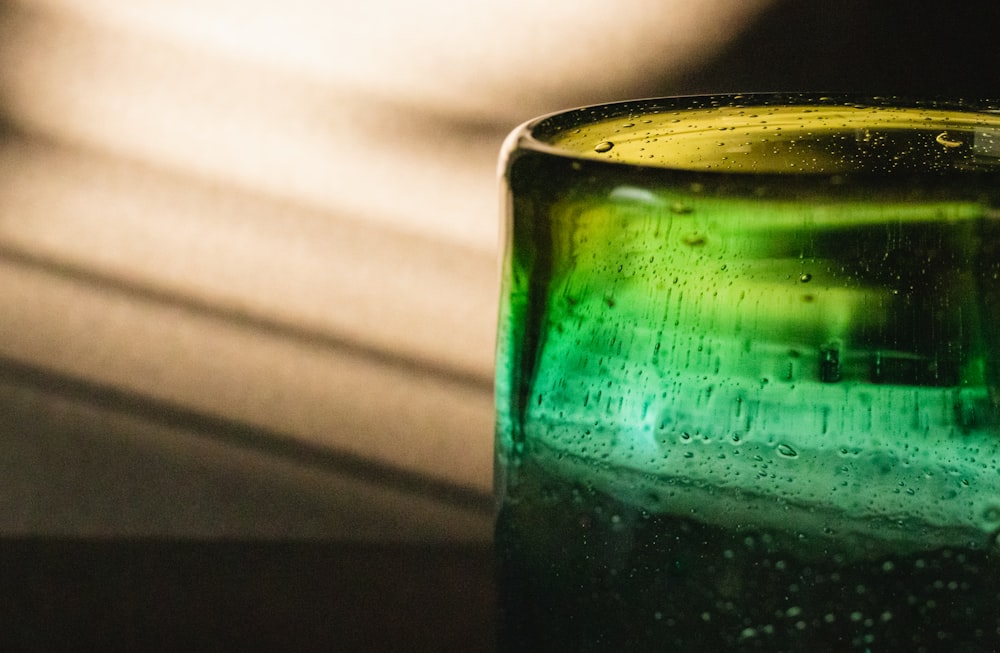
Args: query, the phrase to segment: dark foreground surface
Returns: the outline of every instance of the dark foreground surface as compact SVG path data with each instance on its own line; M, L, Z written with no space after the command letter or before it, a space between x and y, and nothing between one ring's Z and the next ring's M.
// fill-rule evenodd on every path
M76 650L111 651L492 651L495 645L492 554L486 547L187 541L98 541L55 539L0 539L0 651L53 651Z

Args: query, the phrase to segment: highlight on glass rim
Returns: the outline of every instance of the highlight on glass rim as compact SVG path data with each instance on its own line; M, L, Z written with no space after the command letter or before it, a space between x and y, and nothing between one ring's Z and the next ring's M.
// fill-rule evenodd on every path
M497 358L496 539L503 650L982 652L1000 650L1000 139L1000 104L812 95L749 95L656 99L574 110L529 122L509 136L502 155L505 233Z

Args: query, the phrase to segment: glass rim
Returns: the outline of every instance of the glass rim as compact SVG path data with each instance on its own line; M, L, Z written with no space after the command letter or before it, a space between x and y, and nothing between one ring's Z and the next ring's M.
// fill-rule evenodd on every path
M775 107L827 108L934 111L956 113L988 120L1000 130L1000 100L991 98L929 97L895 95L868 95L853 93L800 92L754 92L737 93L699 94L643 98L588 105L548 113L525 121L512 130L505 140L502 150L501 171L507 158L516 151L531 151L571 160L599 161L608 165L635 167L668 168L673 167L627 160L599 159L591 153L552 142L555 136L603 122L658 113L728 109L748 110Z

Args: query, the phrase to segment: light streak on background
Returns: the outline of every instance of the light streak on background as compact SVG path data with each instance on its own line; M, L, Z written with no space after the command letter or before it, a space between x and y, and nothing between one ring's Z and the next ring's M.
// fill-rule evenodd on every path
M275 533L248 493L243 508L232 491L219 498L218 470L251 478L265 468L297 483L289 495L321 511L347 495L391 512L396 538L488 538L493 423L491 385L496 292L497 195L494 169L501 139L515 124L536 114L591 102L652 94L717 49L766 3L729 0L600 2L325 2L318 0L28 0L0 5L0 111L10 129L0 133L0 353L11 378L62 380L35 383L31 403L52 384L74 388L73 402L87 404L87 388L114 409L116 424L133 412L186 423L188 428L133 427L163 459L180 460L173 483L203 487L202 501L220 503L217 511L169 502L170 485L144 495L163 519L108 516L122 496L101 490L69 459L90 512L71 501L57 512L31 485L53 469L9 469L25 489L0 498L0 529L64 532ZM298 470L329 452L336 460L337 492L307 473L294 473L266 441L271 436L288 446L301 445ZM386 532L340 518L298 529L310 535L386 537ZM202 465L192 453L218 432L249 433L236 447L230 439ZM256 466L235 464L256 451ZM281 527L296 531L294 514Z

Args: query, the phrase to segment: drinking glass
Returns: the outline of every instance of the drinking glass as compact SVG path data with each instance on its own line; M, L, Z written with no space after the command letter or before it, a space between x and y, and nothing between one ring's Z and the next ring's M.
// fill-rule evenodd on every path
M510 134L501 159L505 219L496 383L496 538L502 650L631 651L986 652L1000 650L1000 112L988 102L807 95L710 96L645 100L578 109L533 120Z

